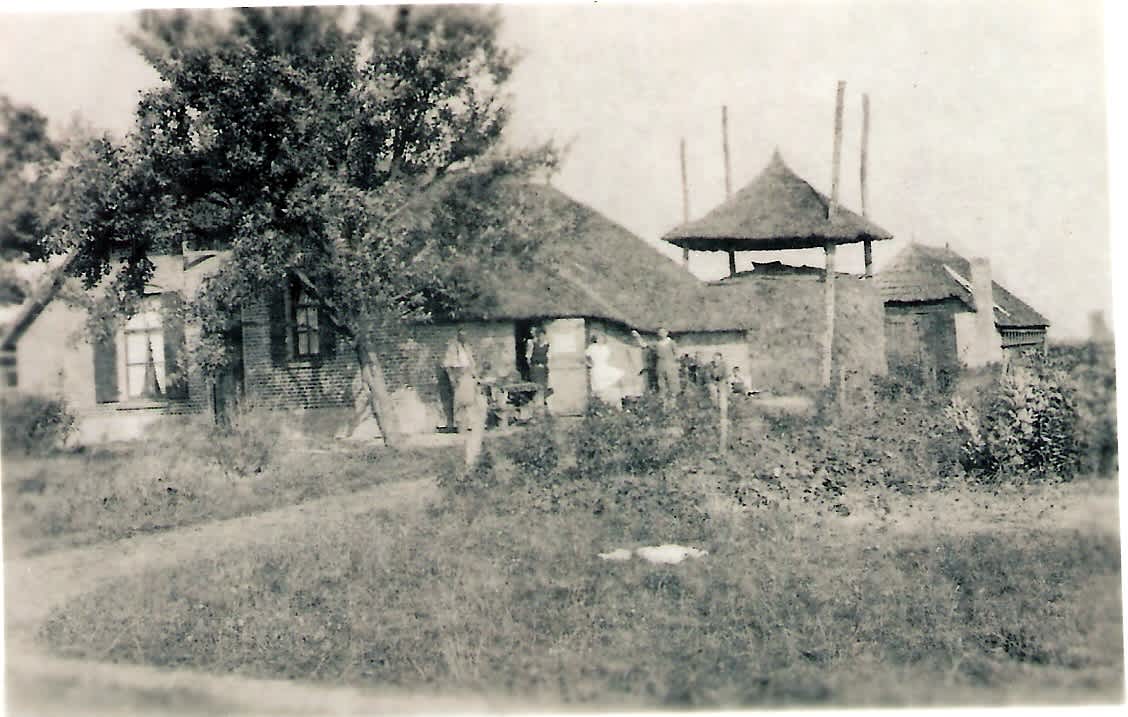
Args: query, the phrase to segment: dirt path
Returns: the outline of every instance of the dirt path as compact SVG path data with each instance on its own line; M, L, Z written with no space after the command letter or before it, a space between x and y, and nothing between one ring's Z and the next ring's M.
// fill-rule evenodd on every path
M323 687L276 680L258 680L179 669L174 671L139 665L118 665L49 656L35 640L36 630L52 609L113 579L259 545L288 540L295 526L304 522L361 515L378 507L417 512L437 493L433 480L421 479L377 486L357 493L333 496L258 514L8 562L6 566L6 634L8 706L12 714L204 714L227 713L254 714L379 714L400 712L495 711L506 707L477 697L435 698L397 692Z

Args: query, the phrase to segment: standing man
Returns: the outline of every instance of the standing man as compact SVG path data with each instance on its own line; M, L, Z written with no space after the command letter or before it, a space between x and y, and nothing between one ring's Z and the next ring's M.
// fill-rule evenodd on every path
M476 363L472 352L466 341L464 331L459 327L454 340L448 345L444 358L443 365L453 388L454 415L456 426L459 432L465 434L465 459L468 469L476 462L481 449L485 418L484 398L479 389Z
M653 351L655 356L655 367L657 375L657 388L664 401L671 402L680 391L679 364L676 344L665 328L658 328L658 340L649 345L640 336L637 331L632 330L632 335L638 344L644 348L650 347Z
M706 368L706 377L710 399L714 404L719 406L722 400L727 402L728 393L730 389L729 384L728 368L721 353L717 352Z
M549 389L549 369L548 364L550 347L542 328L533 326L532 331L532 336L526 347L526 357L530 371L530 380L539 385L542 403L546 406Z

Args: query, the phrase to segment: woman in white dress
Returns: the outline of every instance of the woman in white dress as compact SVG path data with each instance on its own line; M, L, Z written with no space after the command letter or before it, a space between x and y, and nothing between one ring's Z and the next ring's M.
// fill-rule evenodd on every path
M624 372L611 364L611 348L597 335L593 335L585 353L590 372L591 388L593 395L605 403L618 408L621 402L622 394L619 384Z

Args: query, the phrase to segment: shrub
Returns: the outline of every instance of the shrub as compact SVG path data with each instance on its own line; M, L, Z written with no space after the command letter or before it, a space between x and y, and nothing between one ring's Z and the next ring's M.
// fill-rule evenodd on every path
M42 454L61 449L75 428L75 419L63 399L32 394L4 393L2 400L3 446L5 452L13 451L30 454Z
M537 419L523 430L519 436L499 441L499 447L503 455L528 479L540 481L551 479L560 463L561 453L557 438L558 424L550 414Z
M1021 368L999 376L982 391L973 397L955 396L945 413L960 435L960 460L967 471L983 480L994 481L1005 475L1029 478L1055 476L1067 480L1075 475L1079 466L1080 451L1077 440L1078 415L1068 380L1061 372L1041 366L1032 368Z
M622 411L595 401L570 437L576 463L575 469L583 476L623 473L642 475L653 473L672 463L679 457L713 443L702 441L712 426L699 397L691 394L682 397L676 405L668 405L657 396L650 394L639 399Z
M1078 414L1076 438L1080 452L1083 470L1103 475L1116 476L1117 461L1116 387L1114 354L1111 347L1093 343L1076 345L1051 345L1046 361L1048 365L1068 375Z

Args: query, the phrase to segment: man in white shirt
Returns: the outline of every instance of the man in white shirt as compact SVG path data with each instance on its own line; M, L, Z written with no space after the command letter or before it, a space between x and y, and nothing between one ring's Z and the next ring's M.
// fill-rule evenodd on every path
M444 358L443 365L453 389L454 415L456 426L460 433L466 434L466 463L468 467L476 462L481 449L485 418L485 404L483 395L479 389L476 363L472 352L466 340L464 331L460 328L448 346Z

